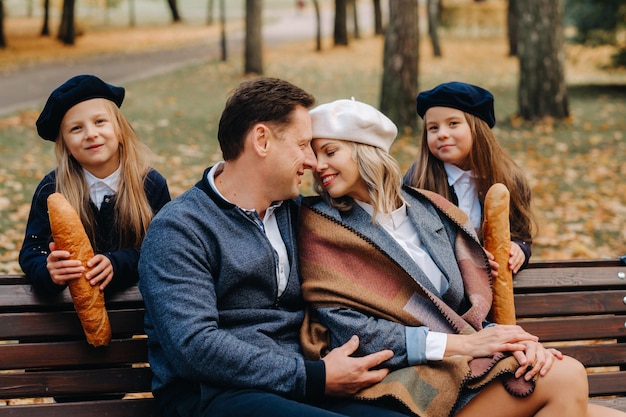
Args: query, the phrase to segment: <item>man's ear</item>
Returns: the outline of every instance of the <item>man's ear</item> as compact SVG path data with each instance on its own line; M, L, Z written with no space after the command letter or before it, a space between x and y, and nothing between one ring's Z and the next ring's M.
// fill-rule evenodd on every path
M258 154L264 156L267 152L270 142L270 133L269 129L265 124L259 123L253 127L252 134L253 147Z

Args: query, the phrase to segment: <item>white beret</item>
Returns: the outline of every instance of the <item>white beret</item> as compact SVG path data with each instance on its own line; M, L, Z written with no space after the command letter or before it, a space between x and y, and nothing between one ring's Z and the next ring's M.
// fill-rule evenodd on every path
M355 100L342 99L317 106L309 112L312 123L313 138L320 138L342 140L365 144L380 148L388 152L391 145L397 135L397 127L391 120L378 110L370 105Z

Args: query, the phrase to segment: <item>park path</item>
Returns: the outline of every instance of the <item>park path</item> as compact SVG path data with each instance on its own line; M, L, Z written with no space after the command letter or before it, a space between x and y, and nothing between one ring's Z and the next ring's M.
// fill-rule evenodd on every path
M0 117L27 108L40 105L47 97L51 91L63 82L74 75L88 73L96 75L114 84L122 84L132 81L142 79L219 57L221 53L219 39L208 41L198 42L181 47L144 52L107 54L64 61L49 62L39 65L31 64L5 74L0 74ZM313 7L308 7L298 13L293 9L274 12L263 28L264 47L272 47L282 43L315 38L315 19ZM229 54L243 50L243 30L238 30L227 33L227 46ZM331 11L322 9L322 35L327 36L331 33L332 15ZM371 14L365 11L366 16Z

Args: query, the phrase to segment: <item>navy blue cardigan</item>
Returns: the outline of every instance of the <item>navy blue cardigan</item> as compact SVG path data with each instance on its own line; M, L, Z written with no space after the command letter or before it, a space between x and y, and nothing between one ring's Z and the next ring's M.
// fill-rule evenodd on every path
M46 267L47 257L50 253L49 246L51 239L51 232L47 208L47 199L49 195L55 192L56 180L56 172L52 171L46 175L38 185L33 197L24 240L19 256L19 263L28 280L37 292L46 293L57 293L63 290L66 286L54 284ZM92 242L95 253L102 253L110 259L114 270L114 278L106 288L106 292L116 291L134 284L138 281L138 274L137 267L139 256L139 250L134 248L119 248L119 232L114 223L114 205L115 199L106 197L99 211L94 204L89 202L95 217L95 236L96 242ZM161 209L171 198L165 178L155 170L151 169L148 173L144 182L144 188L150 205L155 213Z

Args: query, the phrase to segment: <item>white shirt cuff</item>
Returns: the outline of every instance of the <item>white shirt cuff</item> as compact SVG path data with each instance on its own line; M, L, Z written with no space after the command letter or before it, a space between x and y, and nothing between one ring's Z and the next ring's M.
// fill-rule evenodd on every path
M447 340L447 334L445 333L435 332L429 331L426 338L426 350L425 355L427 360L432 361L438 361L443 359L445 352Z

